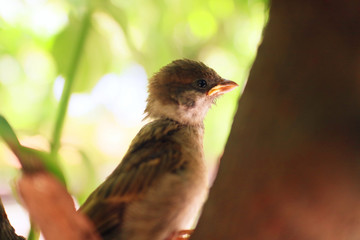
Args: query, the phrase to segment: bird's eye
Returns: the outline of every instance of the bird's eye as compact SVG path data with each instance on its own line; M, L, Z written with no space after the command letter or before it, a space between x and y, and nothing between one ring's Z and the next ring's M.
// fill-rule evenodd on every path
M199 81L198 79L196 83L199 88L205 88L207 85L207 81L203 79L199 79Z

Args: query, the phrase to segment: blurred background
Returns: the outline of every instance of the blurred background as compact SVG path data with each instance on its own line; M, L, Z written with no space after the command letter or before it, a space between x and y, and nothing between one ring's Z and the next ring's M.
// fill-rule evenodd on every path
M133 137L144 124L142 120L147 94L147 79L161 67L178 58L188 58L202 61L217 71L222 77L236 81L242 88L221 97L205 118L205 135L204 146L206 159L210 172L214 172L228 136L237 102L244 86L261 37L262 29L267 19L268 4L266 0L134 0L130 1L118 0L0 0L0 112L12 125L24 145L48 151L56 138L61 139L61 145L56 151L67 181L69 191L79 203L111 172L120 161ZM29 228L28 217L16 201L15 184L20 172L17 160L0 140L0 194L11 221L18 233L26 236ZM64 90L71 94L66 102L62 96ZM58 124L65 117L64 127ZM67 109L67 113L58 111Z

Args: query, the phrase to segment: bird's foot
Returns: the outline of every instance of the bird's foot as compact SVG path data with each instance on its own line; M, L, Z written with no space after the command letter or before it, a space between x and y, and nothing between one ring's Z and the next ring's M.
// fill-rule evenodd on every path
M185 240L189 239L194 230L192 229L186 229L188 230L184 230L178 231L174 239L177 240Z
M182 230L175 232L173 232L170 236L165 239L166 240L188 240L193 232L195 230L191 229L192 230L188 229L190 230Z

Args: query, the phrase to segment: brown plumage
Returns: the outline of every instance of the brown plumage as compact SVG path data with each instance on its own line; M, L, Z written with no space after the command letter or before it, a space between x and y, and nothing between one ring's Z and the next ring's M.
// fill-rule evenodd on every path
M94 191L80 208L94 223L98 231L104 239L137 240L161 240L170 239L180 230L184 229L202 205L207 193L207 179L205 166L203 160L203 120L207 111L217 96L236 87L236 83L222 79L214 70L199 62L184 59L175 61L164 67L149 80L149 93L148 102L145 112L153 121L145 125L135 137L122 161L109 177Z

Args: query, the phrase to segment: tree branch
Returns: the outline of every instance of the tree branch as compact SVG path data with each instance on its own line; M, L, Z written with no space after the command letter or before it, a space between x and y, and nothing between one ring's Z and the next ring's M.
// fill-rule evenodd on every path
M30 215L34 221L39 227L45 238L49 240L61 240L65 239L80 240L98 240L100 239L90 221L80 213L76 212L73 201L63 185L58 182L59 181L49 174L44 172L39 172L34 174L24 174L18 184L19 191L26 207L28 210Z

